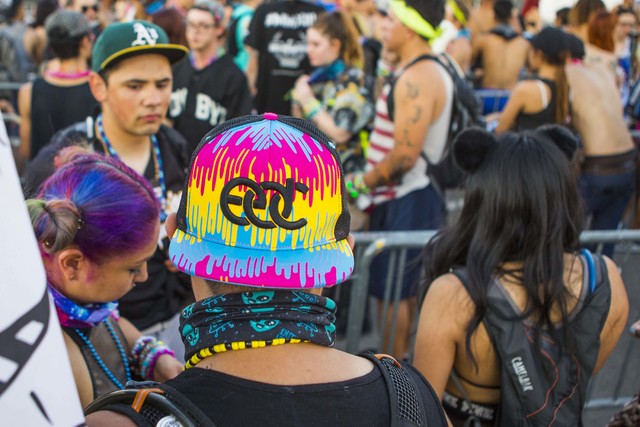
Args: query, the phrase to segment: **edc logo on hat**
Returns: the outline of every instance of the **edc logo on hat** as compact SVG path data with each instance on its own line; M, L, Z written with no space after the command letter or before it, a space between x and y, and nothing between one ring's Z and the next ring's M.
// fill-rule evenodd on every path
M346 280L353 270L353 255L346 239L349 231L349 215L346 204L342 170L335 149L318 130L300 126L302 121L285 117L278 119L275 114L265 114L263 118L259 116L245 117L229 121L210 132L202 141L193 157L178 215L178 228L169 248L172 261L182 272L207 279L241 285L277 288L297 288L331 286Z

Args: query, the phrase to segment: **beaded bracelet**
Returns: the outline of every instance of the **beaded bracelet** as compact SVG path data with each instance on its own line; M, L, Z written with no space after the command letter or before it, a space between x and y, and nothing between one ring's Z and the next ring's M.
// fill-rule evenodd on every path
M368 194L369 189L364 181L364 173L356 173L351 176L351 179L346 182L346 188L350 196L355 199L361 194Z
M162 355L169 355L175 358L175 354L172 350L165 346L161 345L156 347L154 352L152 352L149 358L145 361L147 367L146 372L147 373L146 378L148 378L153 381L155 376L154 372L156 363Z
M312 100L305 104L302 108L304 117L309 120L312 120L322 109L321 103L316 99L315 98Z
M131 352L132 354L132 365L138 375L145 380L154 380L154 371L156 363L159 357L165 354L168 354L175 357L175 353L162 342L151 336L141 336L136 341Z
M140 369L142 378L150 380L154 380L154 370L156 363L160 356L167 354L175 357L175 353L170 349L164 345L163 341L157 341L157 345L151 348L151 349L146 355L144 359L141 363Z

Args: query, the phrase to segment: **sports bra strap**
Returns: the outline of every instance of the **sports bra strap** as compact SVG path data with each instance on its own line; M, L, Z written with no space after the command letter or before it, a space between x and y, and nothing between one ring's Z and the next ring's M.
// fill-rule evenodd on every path
M546 84L541 80L536 80L540 92L542 103L542 109L546 109L548 107L549 101L546 90Z

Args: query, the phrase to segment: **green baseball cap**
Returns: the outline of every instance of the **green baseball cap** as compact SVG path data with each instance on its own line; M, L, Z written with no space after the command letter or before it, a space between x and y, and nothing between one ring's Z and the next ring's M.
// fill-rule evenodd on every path
M188 53L188 49L184 46L170 43L167 35L162 28L149 22L136 20L136 21L116 23L107 26L95 42L92 55L92 70L98 72L123 59L143 54L159 54L168 58L171 64L180 60Z

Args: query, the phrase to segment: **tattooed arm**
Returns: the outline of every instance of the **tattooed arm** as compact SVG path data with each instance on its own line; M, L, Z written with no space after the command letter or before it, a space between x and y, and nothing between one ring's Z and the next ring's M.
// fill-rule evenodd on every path
M402 74L395 85L393 94L395 107L394 118L394 147L376 167L363 176L365 183L370 189L398 180L413 167L420 156L427 133L431 124L441 113L446 95L441 75L438 69L439 65L431 61L424 61L415 65Z

